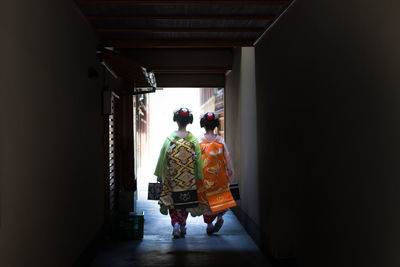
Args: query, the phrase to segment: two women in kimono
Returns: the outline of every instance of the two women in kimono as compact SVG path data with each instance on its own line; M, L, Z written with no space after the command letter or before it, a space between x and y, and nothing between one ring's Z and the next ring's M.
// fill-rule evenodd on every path
M178 130L169 135L166 139L162 147L154 174L157 176L158 181L163 184L162 191L159 202L160 208L160 212L165 215L170 214L173 230L172 234L174 238L184 237L186 233L186 221L189 212L193 216L199 216L203 214L204 222L207 223L207 234L211 234L219 231L223 223L223 215L226 210L216 212L212 212L207 201L206 194L224 188L228 188L228 180L233 181L233 172L228 150L224 142L223 138L213 133L215 128L219 126L219 122L216 114L210 112L203 115L200 122L201 126L205 128L206 133L201 135L198 141L191 133L186 130L186 126L193 121L193 116L190 110L186 108L181 108L174 112L173 120L177 122ZM190 198L193 197L193 193L198 195L198 201L190 202ZM184 199L186 203L181 203L180 199ZM212 224L216 217L217 219L215 225Z

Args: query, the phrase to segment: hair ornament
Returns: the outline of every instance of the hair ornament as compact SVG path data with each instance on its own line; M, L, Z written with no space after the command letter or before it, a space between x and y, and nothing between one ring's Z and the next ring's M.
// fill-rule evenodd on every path
M187 109L186 108L182 108L184 109L181 109L181 116L186 117L190 114L189 113Z
M179 109L174 111L173 121L180 121L182 125L183 124L192 123L193 121L193 116L191 110L187 108L181 108Z

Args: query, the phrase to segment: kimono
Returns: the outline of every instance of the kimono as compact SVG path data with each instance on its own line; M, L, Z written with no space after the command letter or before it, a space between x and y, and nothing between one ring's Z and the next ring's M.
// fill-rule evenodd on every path
M194 184L195 190L197 187L198 180L203 180L202 161L200 148L198 140L189 132L187 136L183 138L179 136L176 132L174 132L167 137L161 149L160 153L154 174L163 185L163 186L159 203L160 207L160 212L166 215L168 210L169 210L171 216L176 215L174 209L174 202L172 198L172 193L173 187L179 186L184 189L185 184L177 184L173 179L171 175L172 170L171 162L168 162L168 152L172 148L174 143L178 141L187 143L192 147L194 156L194 160L193 169L190 174L194 176L196 180ZM199 207L195 207L193 208L186 208L184 213L189 212L193 216L200 216L202 213L202 209ZM194 189L193 188L186 188L188 189Z
M212 212L209 206L206 195L221 190L229 190L229 181L233 181L233 170L229 152L222 137L218 136L210 137L203 134L199 138L200 145L203 163L203 175L204 179L198 182L198 194L199 202L201 205L205 222L210 223L218 215L223 214L226 210L216 212Z

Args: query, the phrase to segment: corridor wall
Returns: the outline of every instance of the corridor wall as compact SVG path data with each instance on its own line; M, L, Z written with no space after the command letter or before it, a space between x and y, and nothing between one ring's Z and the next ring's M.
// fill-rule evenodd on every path
M310 0L296 2L256 45L257 125L259 140L259 157L260 189L265 194L260 203L260 226L262 230L263 249L277 259L295 258L299 266L347 267L400 266L400 256L398 252L400 242L400 214L398 210L400 203L400 137L400 74L400 31L399 2L358 0L345 2Z
M2 0L1 15L2 35L0 45L1 57L0 116L0 266L8 267L21 266L66 266L71 267L83 250L96 235L103 224L103 118L101 114L101 77L88 79L88 68L93 67L101 71L96 55L96 39L91 29L80 14L73 1L18 1Z
M242 48L235 48L233 52L233 64L232 71L226 76L225 93L225 107L226 113L225 117L226 131L225 136L227 145L230 151L235 171L235 176L240 185L241 195L241 200L237 202L238 207L232 209L243 224L257 242L260 242L259 227L260 221L259 214L258 155L256 117L257 119L256 108L255 66L254 47L244 47Z

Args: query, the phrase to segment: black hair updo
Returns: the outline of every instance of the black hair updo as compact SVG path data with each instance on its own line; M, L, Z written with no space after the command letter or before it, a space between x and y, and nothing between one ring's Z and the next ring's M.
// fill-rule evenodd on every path
M201 118L200 122L200 126L205 128L207 130L214 130L215 128L220 126L220 123L218 117L215 113L211 112L206 112Z
M191 111L187 108L181 108L175 111L174 110L173 121L176 122L181 126L185 126L190 123L193 123L193 116Z

